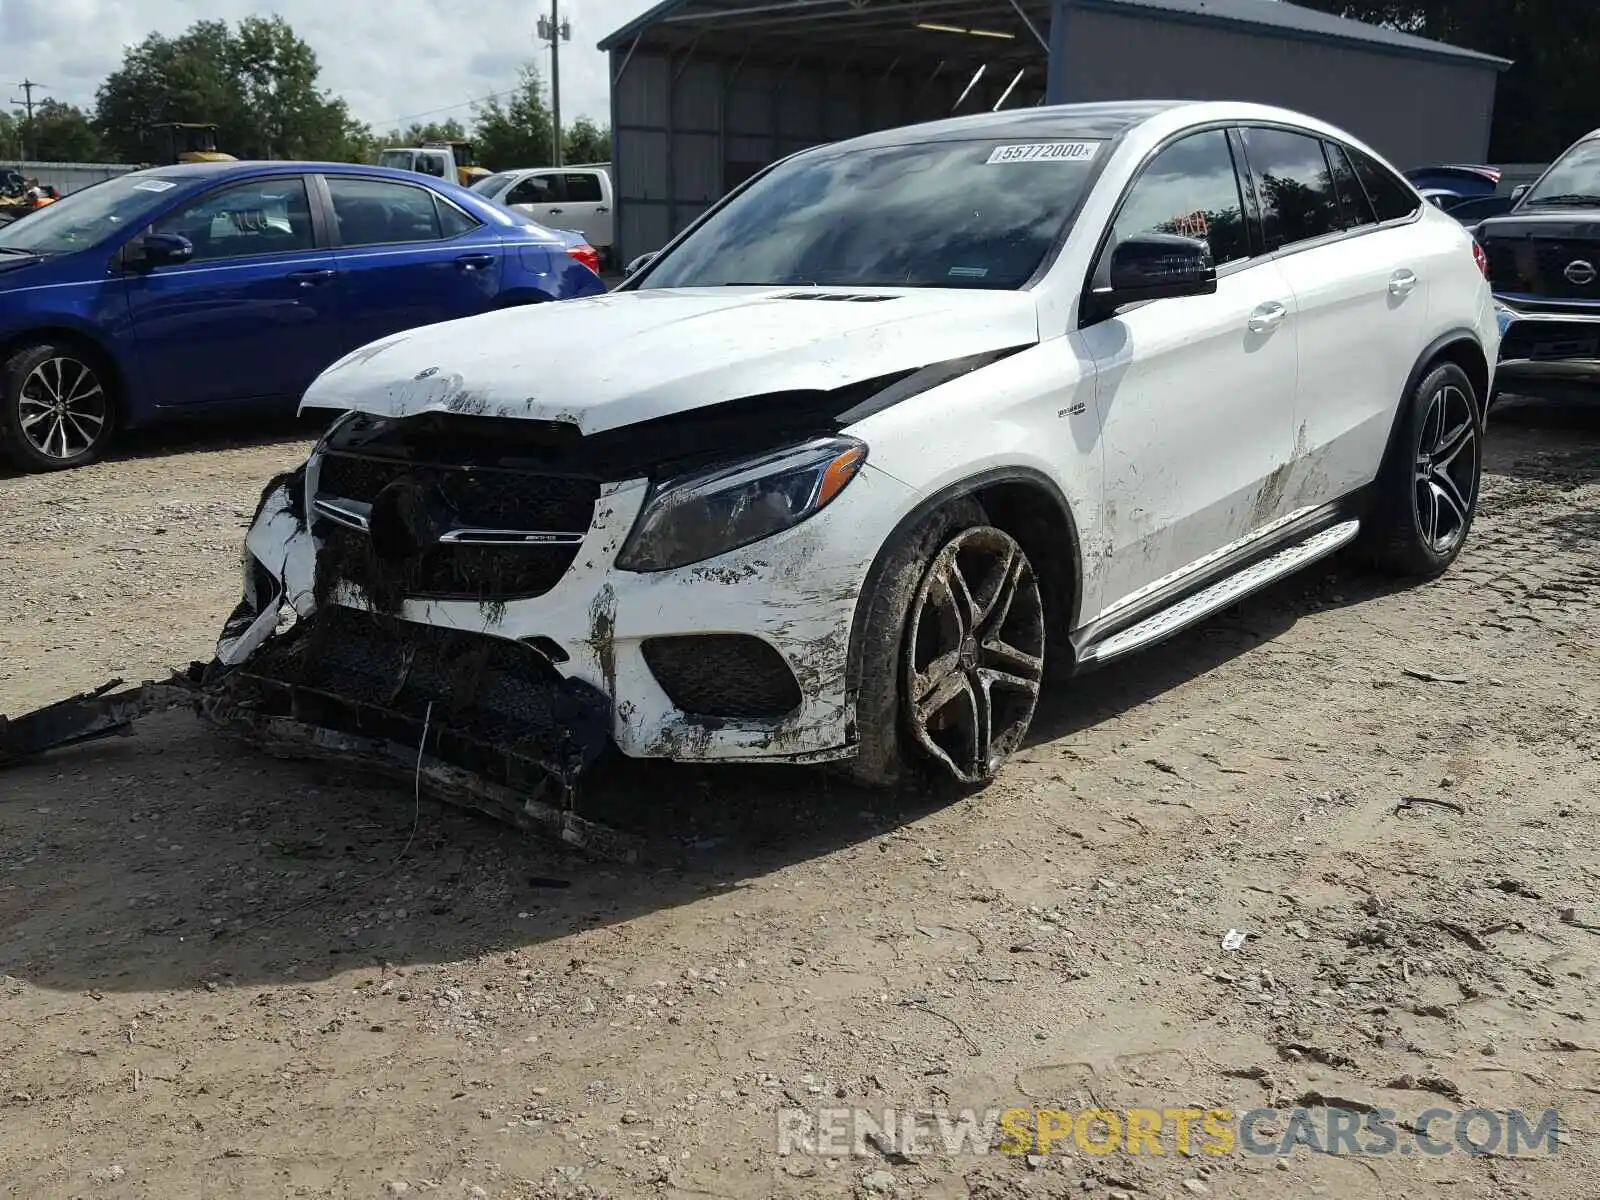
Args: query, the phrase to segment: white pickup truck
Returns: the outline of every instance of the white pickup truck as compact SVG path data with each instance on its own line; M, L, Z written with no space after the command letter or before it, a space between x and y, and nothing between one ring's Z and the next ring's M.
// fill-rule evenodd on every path
M579 231L600 254L603 262L609 262L614 242L614 193L609 163L511 170L497 173L475 183L473 189L488 198L527 214L542 224L557 228Z

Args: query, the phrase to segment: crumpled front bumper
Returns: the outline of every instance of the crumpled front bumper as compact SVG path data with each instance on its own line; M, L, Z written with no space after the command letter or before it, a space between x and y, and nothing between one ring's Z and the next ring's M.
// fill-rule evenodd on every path
M849 756L855 743L853 695L848 694L846 666L857 597L881 537L869 516L896 509L883 490L906 487L869 467L828 510L782 534L694 567L648 574L617 571L611 564L645 501L645 480L605 486L572 567L545 595L490 605L464 600L407 600L390 615L369 611L363 594L348 586L318 586L319 525L307 516L307 476L314 495L316 459L306 470L270 484L246 539L243 597L219 637L217 662L248 683L244 703L273 716L416 746L429 707L454 748L443 757L493 774L515 789L527 785L523 749L558 776L574 776L609 742L628 755L692 761L820 762ZM678 708L653 671L643 647L653 639L684 639L709 634L756 639L775 650L794 676L799 703L778 717L705 716Z

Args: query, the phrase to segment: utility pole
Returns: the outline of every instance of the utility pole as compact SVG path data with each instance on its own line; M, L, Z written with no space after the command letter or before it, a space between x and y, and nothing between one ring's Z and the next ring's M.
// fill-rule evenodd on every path
M559 47L562 41L570 41L571 31L569 23L560 19L558 10L559 0L551 0L549 17L539 16L537 24L537 36L551 43L551 102L553 146L553 165L559 168L562 164L562 139L560 109Z
M25 99L21 100L12 99L10 104L23 107L26 113L26 123L20 138L23 159L27 159L27 148L26 139L33 131L34 106L33 93L36 88L47 86L26 78L17 85L24 91Z

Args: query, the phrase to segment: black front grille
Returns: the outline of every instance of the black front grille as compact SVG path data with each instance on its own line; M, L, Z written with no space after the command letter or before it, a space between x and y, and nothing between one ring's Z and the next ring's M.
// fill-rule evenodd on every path
M578 545L554 546L515 545L509 546L440 545L400 562L383 559L374 550L367 535L325 520L318 523L319 549L317 569L319 593L325 597L340 580L358 587L379 611L395 612L405 599L468 600L486 605L541 596L555 587L575 559Z
M323 518L316 527L323 544L318 559L319 590L325 595L340 580L358 586L378 609L393 612L406 598L471 601L493 604L543 595L558 583L577 556L579 545L526 543L479 545L440 542L400 561L377 554L367 536ZM601 484L594 477L555 475L516 470L415 464L341 453L327 453L321 461L317 496L372 505L385 488L403 479L424 482L452 528L583 534L590 527Z
M1493 286L1499 292L1566 300L1600 301L1600 241L1584 239L1563 239L1520 237L1496 237L1489 235L1484 244ZM1586 272L1576 264L1588 264L1594 274ZM1577 278L1568 277L1569 268Z
M430 478L463 526L566 532L587 531L601 484L595 478L537 474L506 469L475 469L427 466L330 452L321 461L318 494L370 504L385 486L407 475Z
M778 718L795 710L802 701L799 684L778 650L754 636L719 634L653 638L644 641L641 648L648 667L675 707L688 714L721 718Z

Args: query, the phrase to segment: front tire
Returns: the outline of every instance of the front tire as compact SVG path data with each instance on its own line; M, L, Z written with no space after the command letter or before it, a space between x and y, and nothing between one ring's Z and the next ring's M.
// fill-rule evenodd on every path
M1020 746L1031 724L1044 674L1046 622L1041 591L1029 557L1010 534L989 524L979 503L965 498L937 511L890 549L867 605L857 709L858 753L845 769L856 783L874 787L894 786L921 772L933 772L967 786L987 785Z
M97 459L109 443L115 426L110 374L98 356L70 343L40 342L16 351L0 369L0 428L6 450L17 465L30 471L52 471L82 466Z
M1420 580L1432 579L1446 570L1461 552L1475 516L1481 482L1484 423L1482 402L1465 370L1453 363L1442 363L1427 374L1406 401L1396 439L1379 480L1379 493L1372 519L1370 542L1378 567L1391 575Z

